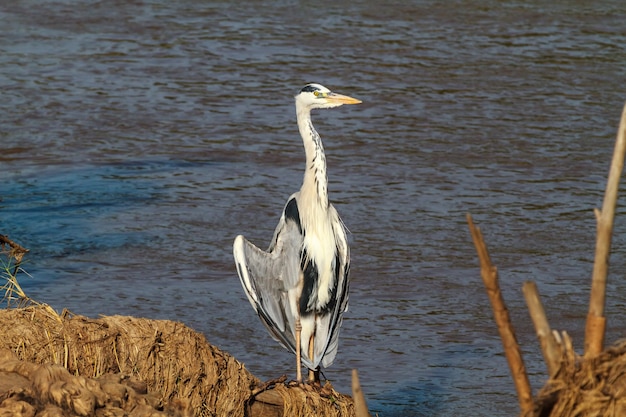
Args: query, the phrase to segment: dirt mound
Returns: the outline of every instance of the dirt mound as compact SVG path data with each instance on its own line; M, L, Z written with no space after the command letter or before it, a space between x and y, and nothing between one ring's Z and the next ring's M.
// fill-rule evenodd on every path
M209 344L204 336L177 322L117 316L94 319L68 314L58 315L47 306L34 306L21 309L0 310L0 349L7 349L0 354L0 415L48 416L65 415L92 416L155 416L160 415L183 416L241 416L258 414L259 410L274 410L279 415L314 415L345 416L354 415L352 399L337 393L329 386L324 394L306 392L298 387L292 388L280 383L260 393L256 402L252 391L261 383L230 355Z

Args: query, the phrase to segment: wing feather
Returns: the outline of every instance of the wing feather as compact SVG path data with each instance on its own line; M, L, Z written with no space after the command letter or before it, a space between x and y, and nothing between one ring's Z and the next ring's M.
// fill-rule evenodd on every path
M296 199L294 194L288 201L274 233L273 239L268 250L264 251L260 249L240 235L234 241L233 252L238 272L242 285L251 304L274 339L281 343L284 347L295 353L295 336L294 332L297 310L295 301L290 300L290 295L298 284L300 271L300 256L303 238L300 225L289 211L294 208L290 203Z

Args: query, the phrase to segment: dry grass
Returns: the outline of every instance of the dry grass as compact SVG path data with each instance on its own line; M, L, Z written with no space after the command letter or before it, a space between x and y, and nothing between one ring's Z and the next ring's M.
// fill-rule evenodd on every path
M590 359L585 359L570 352L563 356L559 371L554 375L537 395L534 412L530 415L538 417L570 417L583 416L587 417L622 416L626 415L626 341L621 341L606 349L600 354Z
M258 382L236 359L209 344L202 335L179 323L163 320L153 320L121 316L114 316L94 319L68 314L58 317L39 305L21 309L0 310L0 348L6 348L16 353L19 359L39 364L50 364L61 365L73 375L79 375L86 378L99 378L109 373L131 376L145 382L149 392L158 393L163 404L179 401L187 401L196 416L214 416L243 415L243 408L254 385Z

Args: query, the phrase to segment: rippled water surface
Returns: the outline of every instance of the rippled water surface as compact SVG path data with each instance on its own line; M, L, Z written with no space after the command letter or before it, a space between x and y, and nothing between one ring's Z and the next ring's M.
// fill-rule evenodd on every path
M31 249L24 286L33 298L89 316L120 314L178 320L204 333L211 342L233 354L261 379L294 373L294 359L268 336L244 296L231 258L232 239L241 232L262 247L268 244L286 198L300 187L305 158L295 122L293 95L307 82L315 81L363 100L363 104L314 113L314 121L324 140L329 167L330 195L351 232L352 276L350 311L346 313L337 360L324 374L340 391L349 392L349 369L358 368L371 411L386 416L516 415L515 393L482 284L465 217L469 211L483 231L497 266L535 391L545 382L544 366L520 292L523 281L537 281L552 327L568 330L581 351L595 239L594 207L600 206L619 117L626 97L625 3L611 2L456 1L358 2L262 2L17 0L0 4L0 231ZM618 208L607 305L609 342L624 336L626 213Z

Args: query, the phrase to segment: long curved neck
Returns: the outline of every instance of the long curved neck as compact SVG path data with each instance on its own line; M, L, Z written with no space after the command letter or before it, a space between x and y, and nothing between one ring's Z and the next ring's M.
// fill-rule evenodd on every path
M314 128L310 116L310 110L303 106L297 104L296 107L298 127L303 140L306 157L306 164L303 184L301 189L301 193L304 198L317 200L322 208L326 208L328 205L327 177L326 162L323 146L320 136Z

